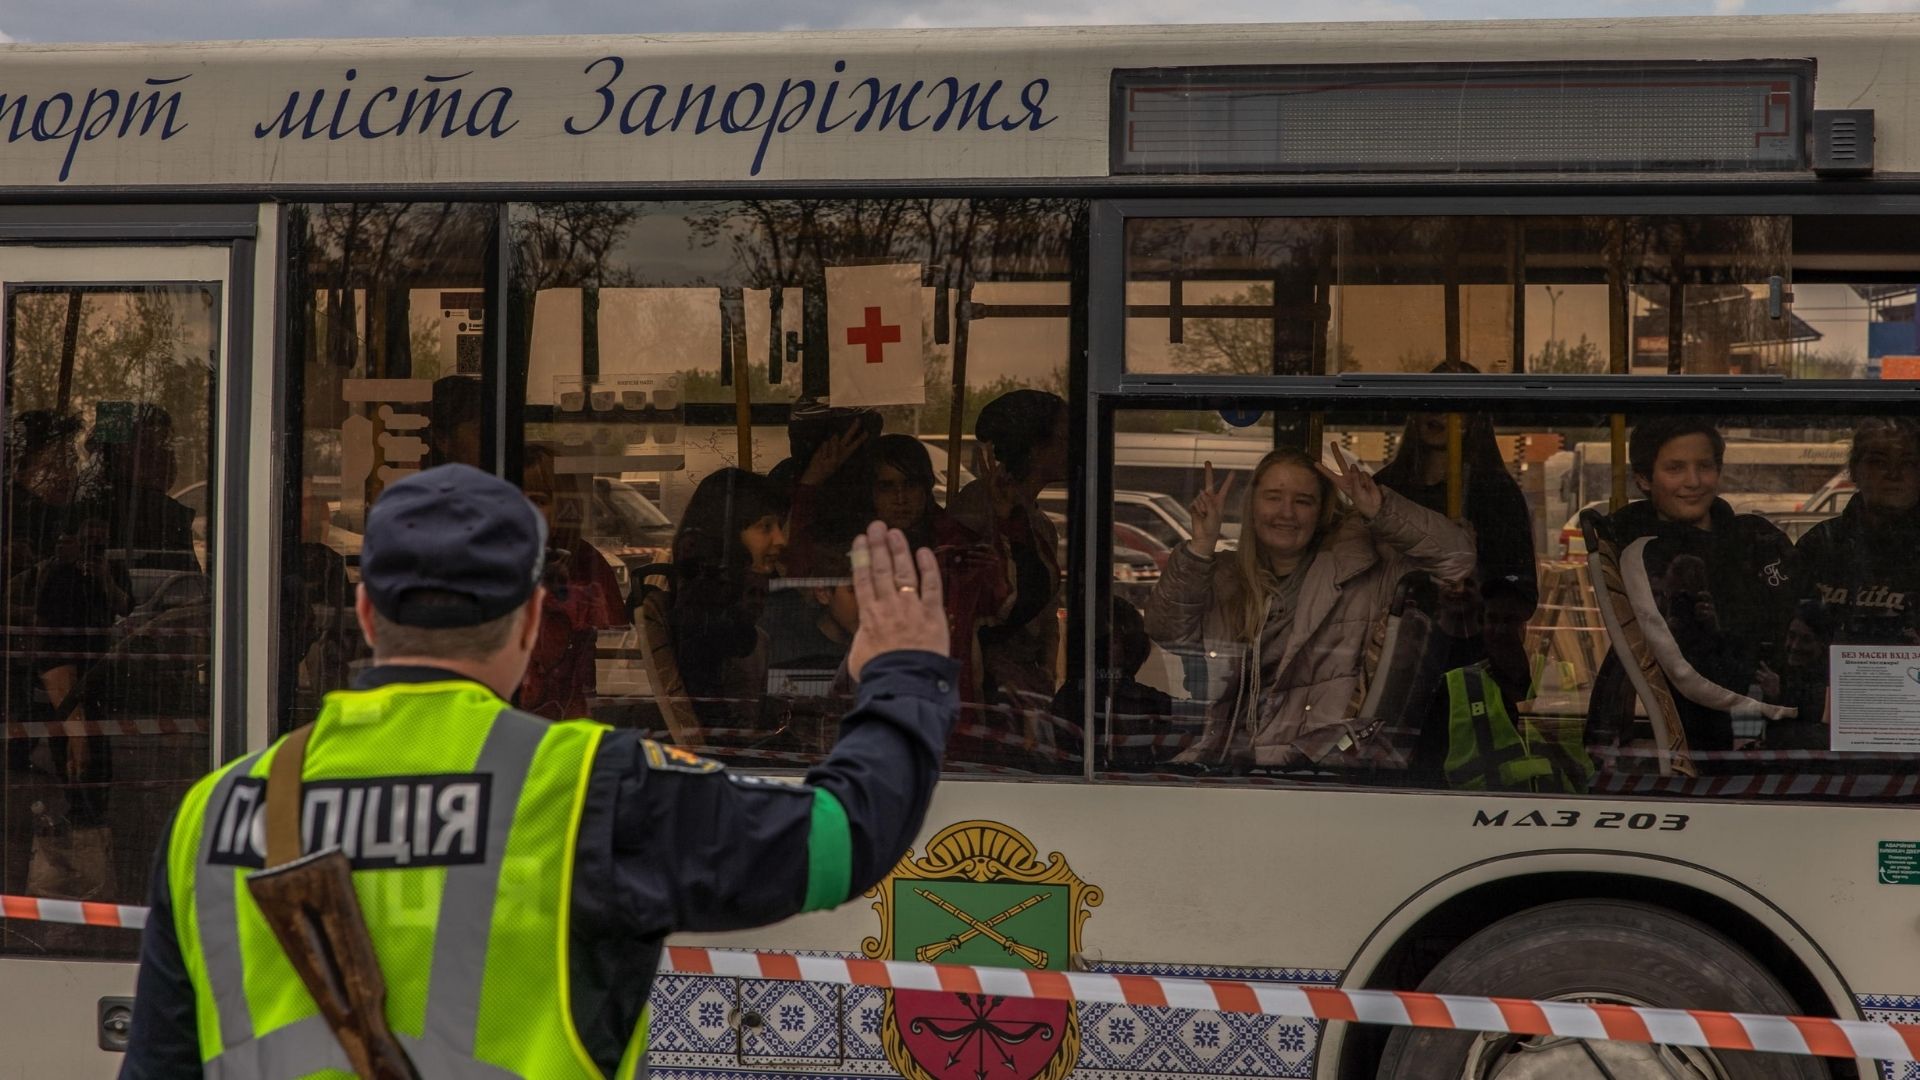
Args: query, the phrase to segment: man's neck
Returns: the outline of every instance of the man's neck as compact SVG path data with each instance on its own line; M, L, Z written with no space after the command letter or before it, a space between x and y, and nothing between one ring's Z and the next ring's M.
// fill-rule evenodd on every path
M408 666L437 668L482 684L502 698L510 698L517 687L517 679L513 685L500 685L504 681L504 674L491 664L481 661L428 656L376 656L376 663L381 666Z

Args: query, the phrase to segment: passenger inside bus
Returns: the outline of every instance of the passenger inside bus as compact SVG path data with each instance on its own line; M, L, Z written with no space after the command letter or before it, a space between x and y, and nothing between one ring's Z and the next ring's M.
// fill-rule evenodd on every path
M482 382L477 376L450 375L438 379L432 384L427 433L428 453L424 467L453 463L482 466L481 435L486 410Z
M1055 675L1060 636L1059 613L1063 583L1057 529L1037 502L1040 490L1069 478L1068 413L1064 399L1046 391L1018 388L985 404L973 428L980 450L975 479L951 501L952 514L974 534L1003 541L1014 570L1015 591L1010 609L1000 623L979 629L983 700L1046 715L1058 683Z
M1814 525L1797 543L1793 572L1798 596L1817 602L1823 610L1821 622L1832 631L1827 643L1920 645L1920 534L1920 425L1907 418L1864 417L1855 427L1848 457L1848 472L1857 490L1840 515Z
M672 578L668 623L678 675L702 724L751 728L759 723L767 670L767 640L761 626L770 579L786 544L787 504L768 478L736 468L721 468L706 475L688 502L673 543Z
M951 636L951 655L959 661L962 703L986 703L977 654L977 636L981 628L999 623L1013 601L1012 565L1003 543L994 543L965 525L935 500L936 477L929 452L922 441L906 434L886 434L876 441L872 502L875 517L903 532L912 546L932 549L940 564Z
M365 642L349 614L355 601L344 555L327 543L329 513L327 503L314 492L311 476L303 475L298 555L299 572L281 578L283 623L280 663L294 672L291 686L317 709L317 698L331 688L347 685L349 662L367 652Z
M1663 416L1646 419L1634 428L1626 450L1632 477L1644 496L1603 519L1604 533L1619 552L1645 536L1643 572L1623 564L1622 575L1642 572L1681 656L1655 656L1670 680L1682 674L1675 659L1684 659L1703 680L1692 694L1677 681L1674 706L1689 749L1720 752L1734 748L1733 714L1695 699L1733 694L1759 702L1778 703L1780 651L1796 589L1790 577L1793 550L1785 534L1763 515L1737 513L1718 495L1726 442L1714 424L1697 417ZM1602 745L1629 737L1634 695L1617 655L1610 652L1596 677L1588 711L1588 742Z
M109 547L123 553L131 568L196 572L202 569L194 556L193 534L194 511L169 495L177 473L172 416L161 406L143 402L99 402L94 423L85 440L89 458L80 486L78 501L84 513L106 523Z
M1139 674L1152 655L1153 646L1141 612L1123 597L1111 597L1110 618L1105 626L1107 663L1099 668L1094 690L1095 712L1106 720L1104 732L1113 739L1106 760L1122 769L1151 766L1162 758L1151 739L1169 734L1168 722L1175 712L1174 700L1167 692L1139 681ZM1059 719L1077 725L1083 722L1084 693L1082 681L1070 679L1063 684L1053 701L1052 712Z
M1357 466L1334 474L1298 448L1282 447L1260 459L1241 498L1242 531L1235 551L1218 552L1232 481L1215 482L1208 462L1201 491L1191 504L1194 537L1174 552L1151 594L1145 621L1151 638L1170 651L1204 653L1211 691L1205 732L1175 760L1207 766L1360 767L1384 760L1386 748L1376 733L1355 723L1369 636L1403 576L1415 570L1446 580L1465 578L1475 569L1473 542L1465 529L1376 482Z
M516 701L522 709L555 720L590 717L596 695L596 661L599 631L627 626L619 583L605 557L582 534L588 507L578 474L559 474L553 452L546 447L529 447L523 484L529 500L544 513L548 527L548 556L543 581L547 590L540 635Z
M1409 417L1395 456L1375 475L1375 481L1434 513L1449 514L1450 488L1458 488L1458 515L1472 532L1476 554L1475 572L1469 577L1443 581L1417 573L1405 583L1409 602L1429 616L1433 630L1419 656L1383 656L1379 663L1416 665L1408 698L1417 714L1406 719L1417 731L1413 768L1425 775L1437 774L1445 757L1451 701L1443 680L1446 671L1483 663L1508 711L1526 696L1530 680L1525 643L1526 625L1537 607L1539 594L1531 512L1523 493L1502 459L1490 417L1483 413L1455 414L1460 435L1457 473L1450 471L1449 414L1422 413ZM1472 365L1457 361L1440 364L1434 371L1479 373Z
M852 590L851 566L845 546L836 552L823 542L805 558L783 558L786 573L803 584L773 593L768 599L765 625L769 650L770 688L780 687L790 695L826 694L844 663L860 621Z

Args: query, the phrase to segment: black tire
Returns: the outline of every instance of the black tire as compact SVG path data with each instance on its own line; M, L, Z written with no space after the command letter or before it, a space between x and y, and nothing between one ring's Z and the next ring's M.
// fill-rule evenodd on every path
M1660 1007L1713 1009L1764 1014L1793 1014L1801 1011L1775 978L1735 943L1695 920L1649 905L1613 900L1555 902L1511 916L1481 931L1448 954L1418 987L1424 992L1548 999L1591 995ZM1396 1027L1387 1041L1376 1076L1382 1080L1462 1080L1476 1033ZM1822 1058L1715 1050L1715 1059L1731 1080L1825 1080L1830 1074Z

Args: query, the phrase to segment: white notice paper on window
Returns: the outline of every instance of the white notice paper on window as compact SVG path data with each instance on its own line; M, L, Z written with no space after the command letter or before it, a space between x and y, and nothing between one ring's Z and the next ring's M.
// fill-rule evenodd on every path
M1920 749L1920 646L1835 645L1830 647L1830 683L1832 695L1831 748L1836 751L1907 751Z

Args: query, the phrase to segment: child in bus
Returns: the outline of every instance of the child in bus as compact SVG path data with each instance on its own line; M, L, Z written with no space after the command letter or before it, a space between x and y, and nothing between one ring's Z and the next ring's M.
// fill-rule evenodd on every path
M1055 667L1059 643L1062 576L1059 539L1054 523L1037 504L1040 491L1069 477L1068 412L1065 401L1050 392L1019 388L986 403L975 422L975 434L980 447L976 479L954 499L951 508L956 518L976 534L1004 542L1014 569L1015 592L1011 608L998 624L979 632L984 699L1046 710L1056 690Z
M1260 459L1242 498L1242 531L1236 551L1216 553L1232 478L1215 485L1209 461L1201 491L1191 504L1194 537L1173 552L1147 603L1146 628L1154 641L1190 652L1201 649L1211 665L1230 664L1200 740L1176 759L1183 762L1289 768L1316 765L1358 766L1376 758L1374 734L1351 723L1362 687L1362 670L1369 634L1402 576L1415 569L1444 579L1463 579L1475 569L1473 544L1465 529L1377 483L1357 466L1334 474L1298 448L1278 448ZM1343 497L1352 507L1342 514L1336 500Z
M701 721L722 726L750 726L758 721L766 683L767 640L761 624L769 582L786 543L787 505L768 478L736 468L721 468L705 476L688 502L673 542L673 566L669 626L680 678Z
M1638 423L1628 442L1628 464L1643 497L1607 517L1603 526L1619 551L1641 537L1652 538L1643 555L1651 592L1656 583L1683 584L1668 573L1683 558L1681 578L1702 577L1696 586L1670 590L1665 612L1670 628L1674 624L1673 591L1688 592L1681 623L1696 631L1704 614L1727 632L1675 634L1682 656L1712 684L1763 701L1778 693L1776 646L1786 626L1794 593L1790 578L1791 545L1784 533L1761 515L1735 513L1719 493L1726 440L1710 422L1695 416L1660 416ZM1589 742L1620 738L1631 722L1632 696L1617 657L1610 652L1596 677L1588 713ZM1690 748L1699 752L1733 749L1732 715L1676 693L1675 705ZM1670 659L1662 665L1674 674Z
M1920 524L1920 425L1907 418L1867 417L1855 427L1847 469L1857 491L1839 516L1816 524L1798 541L1793 572L1799 597L1820 603L1833 632L1829 643L1920 645Z

